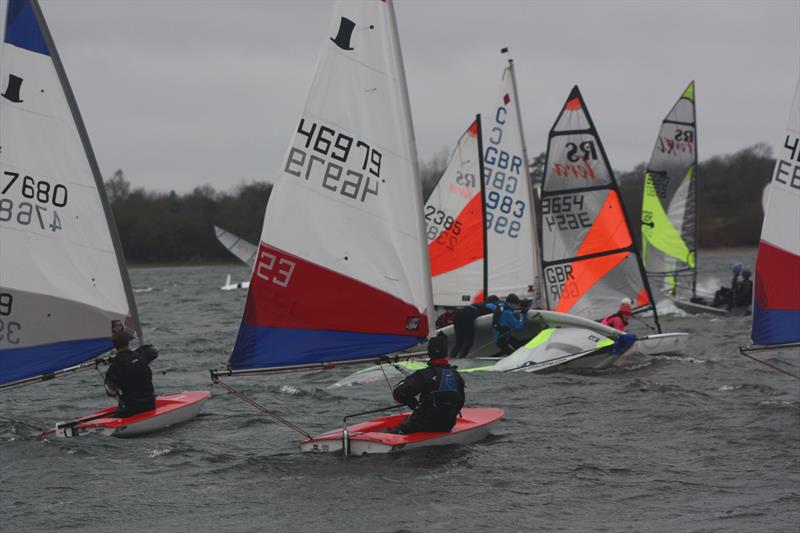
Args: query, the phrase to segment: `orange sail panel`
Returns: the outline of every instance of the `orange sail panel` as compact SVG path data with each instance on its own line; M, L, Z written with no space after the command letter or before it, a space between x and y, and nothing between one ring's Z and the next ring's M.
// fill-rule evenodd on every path
M482 260L484 255L483 207L482 197L478 195L472 198L448 229L442 232L433 240L429 244L429 252L431 267L431 275L435 277L468 265L472 262Z
M646 305L652 301L638 250L634 242L617 183L598 134L579 90L574 87L549 133L547 160L542 187L541 224L542 267L548 304L551 309L593 319L599 319L617 310L623 298L636 299L639 305Z
M480 116L477 116L458 141L447 167L428 198L424 208L428 249L430 261L434 305L451 307L467 305L479 294L485 293L487 280L485 211L486 207L484 190L481 127Z

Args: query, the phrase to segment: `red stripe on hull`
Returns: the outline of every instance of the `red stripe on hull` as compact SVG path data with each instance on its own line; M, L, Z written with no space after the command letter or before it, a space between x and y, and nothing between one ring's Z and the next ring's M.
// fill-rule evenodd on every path
M356 280L269 246L261 242L257 262L253 271L244 314L244 322L249 325L262 327L306 329L401 335L423 337L428 335L428 322L425 310L418 310L412 305L394 296Z
M759 245L756 263L755 284L754 291L756 300L762 309L775 310L800 310L800 256L790 253L762 240Z

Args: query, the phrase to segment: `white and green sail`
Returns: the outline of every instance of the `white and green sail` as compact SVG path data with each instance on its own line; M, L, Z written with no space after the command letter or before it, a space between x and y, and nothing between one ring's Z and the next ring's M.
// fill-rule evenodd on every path
M693 297L696 289L697 209L697 137L694 82L691 82L663 121L649 162L645 172L642 211L642 255L648 277L663 280L667 288L674 294L679 286L691 287Z

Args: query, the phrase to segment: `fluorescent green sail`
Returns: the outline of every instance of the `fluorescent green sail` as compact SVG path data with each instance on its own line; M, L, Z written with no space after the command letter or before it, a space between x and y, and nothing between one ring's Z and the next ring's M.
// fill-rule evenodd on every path
M692 81L687 87L683 93L681 97L686 98L694 102L694 81Z
M648 172L645 176L644 195L642 210L642 233L644 242L650 245L664 253L686 264L691 268L695 267L694 253L690 251L677 229L673 225L663 207L653 183L652 175ZM691 168L684 179L691 179L692 173ZM647 250L645 246L645 255Z

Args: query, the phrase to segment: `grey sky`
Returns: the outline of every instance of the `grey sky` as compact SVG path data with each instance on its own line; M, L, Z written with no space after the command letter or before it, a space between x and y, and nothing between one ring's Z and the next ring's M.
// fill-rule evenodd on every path
M397 0L396 8L420 156L423 161L453 144L476 112L485 111L494 98L505 61L498 49L509 45L515 60L527 145L532 156L545 149L547 133L573 84L579 84L615 169L627 169L648 158L661 120L690 80L696 80L700 158L731 152L758 142L777 143L785 124L800 66L800 0L747 2L743 1L666 2L554 1L533 2ZM331 8L328 2L296 1L57 1L42 1L44 13L68 73L105 176L122 167L132 184L150 189L185 191L204 183L225 190L244 180L268 179L276 173L302 109L322 42L327 36Z

